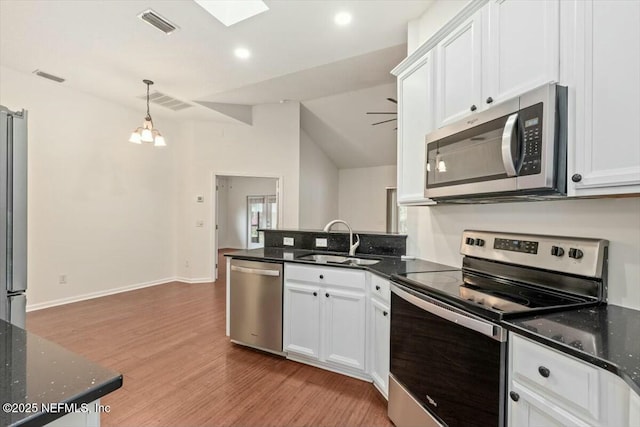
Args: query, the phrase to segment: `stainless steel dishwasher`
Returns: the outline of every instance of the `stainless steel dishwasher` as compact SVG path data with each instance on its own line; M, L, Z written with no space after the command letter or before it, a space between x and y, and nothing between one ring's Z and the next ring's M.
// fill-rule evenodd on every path
M282 331L283 277L283 264L232 259L230 275L230 338L234 342L278 354L283 354Z

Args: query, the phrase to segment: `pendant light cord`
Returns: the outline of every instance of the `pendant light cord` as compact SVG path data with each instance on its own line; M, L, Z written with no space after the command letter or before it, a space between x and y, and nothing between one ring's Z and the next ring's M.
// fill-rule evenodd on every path
M149 83L145 83L147 84L147 95L146 99L147 103L147 116L149 119L151 118L149 108L149 91L150 85Z

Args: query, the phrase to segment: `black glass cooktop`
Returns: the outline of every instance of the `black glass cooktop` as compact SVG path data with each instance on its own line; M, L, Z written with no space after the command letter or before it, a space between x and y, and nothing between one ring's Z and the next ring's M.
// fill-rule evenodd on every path
M397 281L416 292L443 299L482 315L496 319L515 316L519 314L568 308L573 306L577 307L597 303L592 299L550 291L528 285L480 275L459 270L440 272L422 272L401 274L396 276Z

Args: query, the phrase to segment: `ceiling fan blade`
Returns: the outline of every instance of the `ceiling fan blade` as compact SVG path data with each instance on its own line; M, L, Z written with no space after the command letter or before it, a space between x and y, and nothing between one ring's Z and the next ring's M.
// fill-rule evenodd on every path
M392 98L388 97L389 98L385 98L389 101L395 104L397 104L397 100L396 100Z
M391 119L375 123L372 124L372 126L373 126L389 122L394 121L398 120L396 119L398 118L393 118L395 119Z
M366 114L397 114L397 112L366 112Z

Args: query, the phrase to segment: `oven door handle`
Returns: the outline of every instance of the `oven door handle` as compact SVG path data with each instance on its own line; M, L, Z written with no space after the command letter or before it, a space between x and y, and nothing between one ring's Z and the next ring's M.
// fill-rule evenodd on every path
M506 335L504 329L498 325L471 317L468 315L460 312L456 309L438 301L437 304L415 296L401 289L396 284L392 284L391 291L398 296L411 304L439 317L497 340L502 342L506 341Z
M517 175L516 166L514 160L512 140L514 136L514 131L518 121L518 113L511 114L506 122L503 132L502 137L501 151L503 164L508 177L513 177Z

